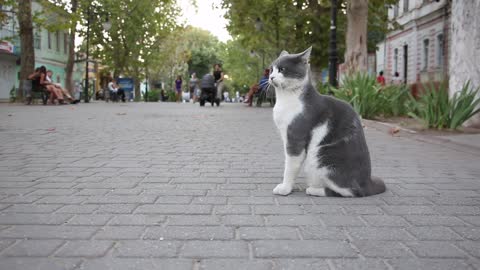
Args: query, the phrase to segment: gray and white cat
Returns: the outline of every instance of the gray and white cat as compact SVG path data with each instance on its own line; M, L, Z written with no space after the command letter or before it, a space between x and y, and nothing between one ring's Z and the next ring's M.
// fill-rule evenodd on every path
M269 83L275 87L277 101L273 110L274 121L281 135L284 144L285 164L283 183L277 185L273 190L273 194L287 195L291 192L300 169L303 164L307 177L307 187L306 191L307 195L323 196L362 197L381 193L385 191L385 185L382 180L371 176L371 166L369 153L365 139L361 122L358 116L349 104L329 96L320 95L313 86L310 77L309 59L311 51L311 47L304 52L297 54L289 54L283 51L273 63L269 79Z

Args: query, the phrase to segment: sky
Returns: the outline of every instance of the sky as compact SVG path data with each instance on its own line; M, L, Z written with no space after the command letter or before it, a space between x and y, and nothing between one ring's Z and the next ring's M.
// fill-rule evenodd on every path
M195 27L201 28L209 31L221 41L224 42L231 39L231 37L226 29L227 21L223 16L225 14L225 10L214 8L214 6L220 7L221 0L197 0L197 7L191 5L191 0L178 0L178 3L182 10L183 15L181 19L184 19L187 25L191 25Z

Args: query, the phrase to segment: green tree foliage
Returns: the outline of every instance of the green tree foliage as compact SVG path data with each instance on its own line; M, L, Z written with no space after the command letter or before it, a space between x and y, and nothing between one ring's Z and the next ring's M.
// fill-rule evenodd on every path
M184 50L188 52L188 61L187 61L189 73L196 72L198 77L200 77L207 73L211 71L213 65L220 62L218 55L220 48L220 44L217 38L207 31L189 26L184 30L182 39L183 41L181 46L183 46Z
M286 50L290 52L299 52L312 45L313 49L311 63L313 69L317 71L328 65L328 49L330 22L330 0L266 0L262 1L246 0L222 0L222 7L228 10L225 16L229 21L227 28L234 39L239 41L246 49L265 52L267 64L276 58L281 50ZM387 8L399 0L369 0L368 32L369 31L368 47L370 51L375 50L376 43L383 39L389 24L387 17ZM345 50L346 14L346 0L337 0L337 46L340 64L342 62ZM260 29L255 27L259 18L264 26Z
M94 57L102 60L102 63L110 67L116 77L120 74L133 77L135 81L136 97L140 96L139 86L148 71L157 64L159 49L168 36L178 27L176 18L180 13L175 1L169 0L98 0L93 2L89 1L82 1L79 6L81 10L82 22L83 27L81 32L81 36L86 36L86 25L90 20L90 46ZM112 26L110 30L105 30L101 24L108 19Z

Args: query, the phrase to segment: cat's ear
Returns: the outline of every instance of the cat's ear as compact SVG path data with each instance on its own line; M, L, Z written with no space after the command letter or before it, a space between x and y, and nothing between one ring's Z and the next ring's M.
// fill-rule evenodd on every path
M286 55L290 54L286 51L284 50L280 53L279 57L281 57L285 55Z
M308 63L310 58L312 47L311 45L309 48L300 54L303 60Z

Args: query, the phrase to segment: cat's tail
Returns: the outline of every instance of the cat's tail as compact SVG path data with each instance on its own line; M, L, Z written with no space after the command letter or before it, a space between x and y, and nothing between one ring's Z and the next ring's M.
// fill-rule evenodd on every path
M385 192L386 188L384 181L378 177L372 176L371 178L370 187L369 187L367 196L369 196L379 194Z

